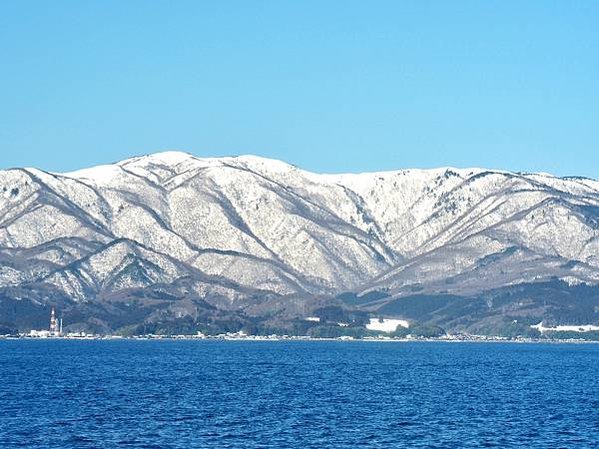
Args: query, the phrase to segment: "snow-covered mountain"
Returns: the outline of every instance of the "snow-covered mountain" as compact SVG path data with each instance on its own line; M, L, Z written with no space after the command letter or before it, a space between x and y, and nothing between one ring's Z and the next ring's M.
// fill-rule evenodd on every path
M400 290L410 286L457 282L464 288L477 280L502 285L556 276L575 282L599 283L599 182L588 179L470 169L403 170L392 172L338 175L317 175L278 161L249 156L201 159L182 152L166 152L64 174L49 173L34 169L0 170L0 250L3 257L0 279L1 286L36 281L52 283L76 298L134 285L170 282L190 274L222 277L245 286L282 293L345 291L364 287Z
M75 301L89 301L136 289L177 286L178 291L204 298L214 294L233 302L252 294L307 295L383 291L395 297L415 292L473 294L487 289L560 278L570 284L599 284L599 182L591 179L477 169L446 168L355 174L314 174L279 161L250 156L202 159L182 152L165 152L68 173L51 173L31 168L0 170L0 287L45 286Z

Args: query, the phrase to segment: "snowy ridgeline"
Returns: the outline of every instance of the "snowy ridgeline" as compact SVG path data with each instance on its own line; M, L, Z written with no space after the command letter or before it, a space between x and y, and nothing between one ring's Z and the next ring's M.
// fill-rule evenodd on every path
M314 174L281 162L250 156L201 159L176 151L125 160L119 163L62 174L26 169L0 170L0 287L37 283L52 286L75 300L85 300L138 288L159 286L204 297L217 295L233 302L258 292L300 294L383 291L396 296L412 293L472 294L486 289L558 278L570 284L599 284L599 181L477 169L400 170L391 172L333 175Z

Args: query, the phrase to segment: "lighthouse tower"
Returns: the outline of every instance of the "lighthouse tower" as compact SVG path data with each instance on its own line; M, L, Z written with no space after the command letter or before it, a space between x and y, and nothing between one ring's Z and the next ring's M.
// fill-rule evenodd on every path
M51 310L50 327L50 334L54 336L60 335L59 334L58 321L57 321L55 313L55 309L53 306Z

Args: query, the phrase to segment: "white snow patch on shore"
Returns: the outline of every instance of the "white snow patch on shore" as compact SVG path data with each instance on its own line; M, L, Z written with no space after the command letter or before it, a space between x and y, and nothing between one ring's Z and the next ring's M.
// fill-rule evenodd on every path
M593 325L560 325L553 327L544 327L542 322L536 325L531 325L531 327L538 330L543 333L549 331L578 332L582 332L599 331L599 326Z
M398 319L376 318L371 318L369 324L365 325L368 330L380 331L385 332L394 332L399 327L409 328L409 322L405 320Z

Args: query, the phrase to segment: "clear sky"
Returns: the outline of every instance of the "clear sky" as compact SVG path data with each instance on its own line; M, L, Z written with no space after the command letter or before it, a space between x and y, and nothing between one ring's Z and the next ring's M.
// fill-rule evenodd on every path
M0 167L33 166L48 170L65 171L167 149L178 149L202 156L253 154L276 158L319 172L366 171L416 167L473 166L599 177L599 0L460 1L356 1L160 0L36 1L0 1Z

